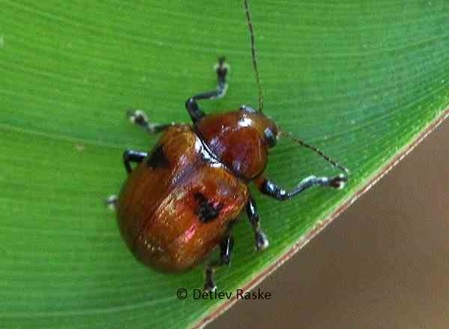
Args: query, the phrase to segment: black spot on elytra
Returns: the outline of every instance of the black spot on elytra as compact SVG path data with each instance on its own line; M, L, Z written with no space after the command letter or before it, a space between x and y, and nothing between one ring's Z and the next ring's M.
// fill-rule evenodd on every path
M153 149L153 150L149 156L146 161L147 166L151 167L152 168L167 168L169 167L169 163L167 158L163 150L163 149L162 145L158 145L157 147Z
M200 221L206 223L211 221L218 217L223 206L221 203L217 203L211 202L201 193L197 192L194 196L195 200L197 204L196 211L195 213L197 214Z

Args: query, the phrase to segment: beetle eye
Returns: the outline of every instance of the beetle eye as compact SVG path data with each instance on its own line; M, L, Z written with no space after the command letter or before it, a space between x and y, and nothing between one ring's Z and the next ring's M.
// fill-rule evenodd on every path
M267 144L269 148L271 148L275 146L277 141L277 139L273 132L270 128L266 128L264 132L265 137L266 141Z
M245 105L241 105L243 106L240 106L240 110L245 111L251 113L253 113L258 112L256 110L251 107Z

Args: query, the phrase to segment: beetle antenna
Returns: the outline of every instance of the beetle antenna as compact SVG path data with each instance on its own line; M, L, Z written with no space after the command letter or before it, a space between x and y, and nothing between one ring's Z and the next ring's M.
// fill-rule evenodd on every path
M294 137L291 133L282 131L278 132L281 136L283 135L288 137L294 142L299 145L309 149L313 151L330 163L333 166L338 168L344 172L345 174L349 174L349 170L345 167L341 165L335 160L328 156L319 149L318 148L313 146L298 138Z
M256 81L258 88L258 93L259 111L262 112L263 110L263 105L264 99L261 86L260 81L257 63L256 57L255 40L254 30L253 26L249 9L249 2L248 0L244 0L244 7L247 21L248 29L250 34L251 44L252 62L255 75Z

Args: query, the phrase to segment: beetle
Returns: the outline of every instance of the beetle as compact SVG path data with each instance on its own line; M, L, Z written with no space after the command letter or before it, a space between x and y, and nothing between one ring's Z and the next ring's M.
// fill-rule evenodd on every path
M282 131L275 122L263 113L263 97L256 60L254 33L247 0L243 1L251 42L252 61L259 92L259 110L243 105L238 110L217 114L204 114L198 103L202 100L211 100L223 97L227 89L227 74L229 67L224 57L219 58L215 70L217 77L216 90L200 93L188 98L184 104L193 124L153 124L142 110L130 110L127 115L131 121L151 134L163 133L159 140L150 152L127 150L123 153L123 160L128 176L118 197L111 197L108 202L115 205L118 223L123 239L135 257L146 265L161 271L175 272L189 270L205 260L215 248L219 246L220 256L218 260L209 261L206 267L205 290L215 291L214 272L219 266L230 264L233 246L232 227L241 212L245 211L254 232L255 248L260 251L268 247L269 242L261 227L256 203L248 188L249 183L254 183L261 193L281 201L287 200L316 185L338 189L343 187L347 179L347 170L316 148ZM334 177L306 177L293 189L289 191L279 186L264 175L270 149L274 147L278 138L283 135L291 137L293 141L314 151L344 172Z

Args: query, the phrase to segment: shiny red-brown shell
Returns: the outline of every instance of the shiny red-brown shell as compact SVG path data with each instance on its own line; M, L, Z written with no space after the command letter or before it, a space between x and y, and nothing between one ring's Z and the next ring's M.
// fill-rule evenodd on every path
M253 110L249 111L245 110L237 110L237 111L220 114L209 115L203 118L197 123L196 128L198 133L218 159L222 163L232 170L235 175L248 182L264 172L268 159L268 146L265 134L266 130L270 130L275 138L277 134L277 127L272 121L261 113Z
M206 116L199 120L194 127L186 125L175 125L167 129L151 152L129 175L122 189L117 202L118 223L123 237L130 250L143 263L157 269L167 271L182 271L193 267L206 258L215 247L219 245L229 226L238 216L247 202L249 195L247 183L263 173L267 163L268 150L267 131L269 136L277 136L277 129L273 122L261 113L244 109L238 111ZM204 202L215 211L204 211Z
M220 242L230 223L236 219L248 200L248 187L222 164L211 156L191 126L177 125L165 131L156 145L145 160L130 173L120 193L117 204L118 222L124 240L134 255L145 264L160 270L169 271L179 271L191 268L205 259L208 255ZM199 195L218 208L219 212L215 219L205 222L200 220L198 212L198 199Z

